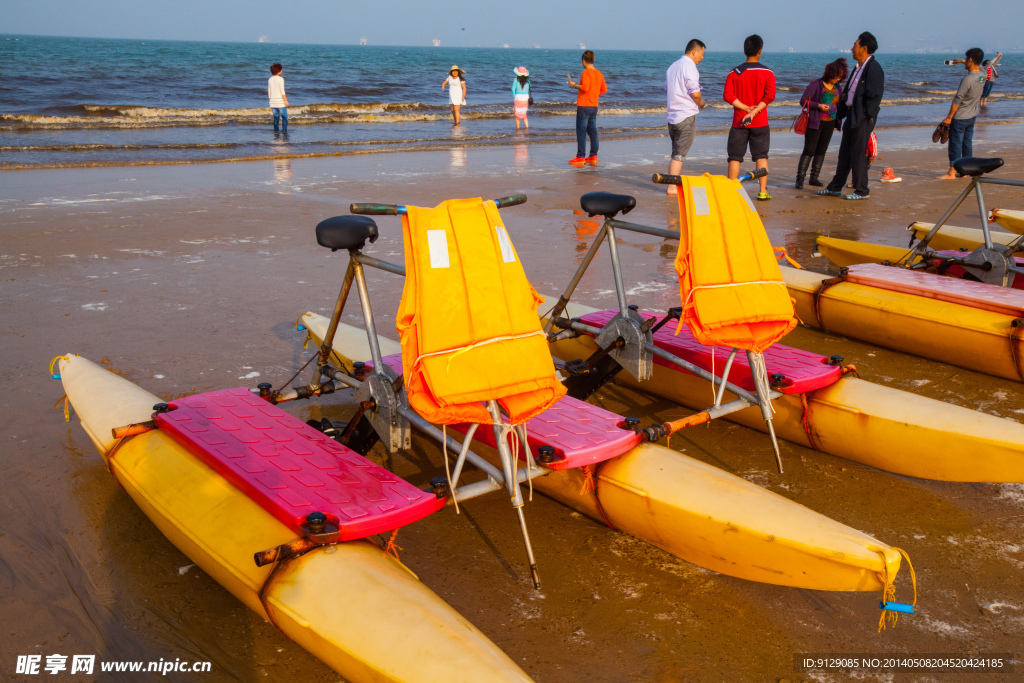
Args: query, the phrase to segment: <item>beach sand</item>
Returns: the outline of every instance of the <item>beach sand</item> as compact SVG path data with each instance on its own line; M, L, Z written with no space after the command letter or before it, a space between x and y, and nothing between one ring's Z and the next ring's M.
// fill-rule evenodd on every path
M659 226L677 225L676 206L649 177L667 169L668 139L605 141L599 168L570 169L568 146L534 145L205 165L4 172L0 197L0 278L4 295L0 332L6 398L0 429L5 446L0 491L5 507L0 538L1 663L11 668L17 654L96 653L101 660L211 659L214 680L335 681L340 677L249 611L166 541L111 477L79 425L51 409L63 391L45 372L51 357L71 352L99 361L162 397L265 381L283 384L308 357L293 321L308 309L330 315L347 257L316 246L313 226L357 200L430 205L450 197L528 194L528 203L502 213L529 276L541 293L558 294L588 246L599 223L577 213L579 194L597 189L634 194L639 204L627 220ZM723 420L673 437L671 447L724 469L910 552L918 576L919 612L878 635L878 594L818 592L756 584L708 572L538 496L525 508L545 588L537 593L530 584L514 513L501 495L478 499L401 530L402 559L430 587L489 636L538 681L715 680L805 680L812 676L793 673L793 653L1018 652L1024 632L1024 485L953 484L907 479L783 442L786 475L778 476L766 437ZM774 200L756 205L774 242L813 270L828 267L810 254L818 233L905 246L908 222L936 219L964 185L930 179L945 170L945 148L923 142L930 130L880 132L882 157L872 168L873 180L889 165L905 180L897 185L872 184L872 200L855 204L791 189L797 137L775 132L770 184ZM1024 418L1024 388L1018 384L798 327L786 343L854 362L866 379L1020 421ZM619 248L632 301L654 309L679 304L673 261L677 244L626 233ZM1021 126L980 126L975 155L1007 158L1001 177L1022 178ZM683 408L611 386L596 401L617 412L661 421L683 416ZM402 281L389 273L368 273L379 331L391 338ZM723 172L724 135L700 136L684 172ZM611 274L601 259L575 294L580 303L613 306ZM380 239L366 252L402 263L400 223L395 217L380 218ZM283 406L298 416L344 419L353 408L343 393L323 402ZM396 458L396 470L418 485L443 471L439 454L420 440L433 468ZM1019 190L986 187L988 207L1022 208ZM974 203L959 211L952 224L977 225ZM911 599L904 569L897 599Z

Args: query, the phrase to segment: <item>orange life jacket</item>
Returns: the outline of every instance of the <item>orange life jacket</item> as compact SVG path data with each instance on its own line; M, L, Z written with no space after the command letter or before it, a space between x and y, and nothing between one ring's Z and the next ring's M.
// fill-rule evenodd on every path
M680 245L675 263L683 306L679 329L685 322L700 343L711 346L725 346L760 352L774 344L795 326L794 308L760 217L739 181L707 174L697 177L684 177L678 195L680 210Z
M528 281L494 203L477 199L451 199L434 208L409 207L403 221L406 279L397 319L403 355L403 372L411 406L428 421L439 424L475 422L489 425L492 421L482 401L495 399L506 409L511 424L521 424L551 406L567 392L556 376L551 355L536 312L543 300Z

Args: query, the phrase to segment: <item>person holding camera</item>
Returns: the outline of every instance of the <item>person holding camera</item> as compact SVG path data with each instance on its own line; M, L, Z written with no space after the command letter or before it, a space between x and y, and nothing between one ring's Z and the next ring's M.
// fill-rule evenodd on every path
M946 173L937 179L956 179L956 172L952 165L957 159L973 156L973 137L974 127L986 83L986 74L980 70L985 54L980 48L972 48L966 51L963 62L967 73L962 79L952 101L949 113L942 123L949 127L948 153L950 167Z
M755 33L744 40L745 62L734 69L727 76L724 92L724 100L734 107L732 126L729 133L727 145L728 159L728 178L738 179L741 163L748 148L757 169L766 169L770 143L770 130L766 109L775 98L776 86L774 73L759 62L763 47L763 39ZM767 178L762 176L759 180L760 188L757 199L762 201L772 199L767 190Z

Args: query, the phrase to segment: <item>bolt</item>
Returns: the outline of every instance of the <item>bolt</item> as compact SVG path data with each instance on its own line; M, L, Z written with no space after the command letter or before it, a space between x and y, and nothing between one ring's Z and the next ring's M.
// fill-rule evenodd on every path
M543 445L538 448L538 462L545 465L550 464L555 461L555 448L549 445Z
M626 428L631 430L635 430L639 426L640 422L640 418L629 416L631 417L625 417L624 422Z
M775 388L781 387L784 382L786 378L783 374L773 373L770 377L772 387Z
M628 309L635 312L636 311L638 311L639 306L634 304L632 305L628 305Z
M324 529L327 519L326 515L321 512L314 512L308 514L306 517L307 524L311 533L321 533Z
M257 384L257 388L259 391L259 395L261 398L265 398L269 397L272 388L272 384L265 382Z
M159 413L164 413L169 411L169 405L166 403L158 403L153 406L154 412Z
M433 493L439 498L446 497L448 490L448 483L445 477L435 477L429 481Z
M829 365L836 366L843 364L844 359L841 355L832 355L829 361Z

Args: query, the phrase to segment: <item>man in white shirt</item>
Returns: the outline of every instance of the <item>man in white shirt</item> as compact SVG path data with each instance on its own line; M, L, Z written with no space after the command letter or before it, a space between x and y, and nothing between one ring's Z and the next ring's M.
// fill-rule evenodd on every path
M288 104L283 76L281 76L283 69L281 63L274 63L270 68L272 75L268 82L268 87L269 107L272 108L274 131L279 132L279 124L282 125L281 131L287 133L288 118L287 111Z
M706 48L705 44L698 39L691 39L686 46L685 54L668 68L666 77L668 133L672 143L672 153L669 169L669 175L678 175L682 172L683 163L696 135L696 116L705 105L702 100L697 66L703 59ZM669 185L666 193L672 195L677 193L676 185Z

